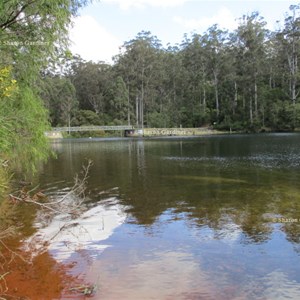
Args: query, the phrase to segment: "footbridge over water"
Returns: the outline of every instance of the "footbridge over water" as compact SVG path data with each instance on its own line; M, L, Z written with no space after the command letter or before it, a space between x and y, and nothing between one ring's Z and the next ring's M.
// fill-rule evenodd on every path
M127 130L134 130L134 127L131 125L118 125L114 126L84 126L64 127L53 127L50 131L46 132L46 136L50 137L51 138L62 138L62 133L66 132L70 133L71 132L82 132L101 131L121 131L125 132Z
M52 131L57 132L74 132L93 131L117 131L130 130L135 128L131 125L119 125L117 126L85 126L67 127L58 127L52 128Z

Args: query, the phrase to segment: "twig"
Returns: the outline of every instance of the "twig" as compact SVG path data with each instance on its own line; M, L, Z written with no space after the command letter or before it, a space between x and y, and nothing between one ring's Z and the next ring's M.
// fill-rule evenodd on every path
M3 286L1 283L0 286L1 290L1 294L3 294L7 292L8 291L8 287L5 279L5 275L6 276L11 272L7 272L5 273L0 275L0 281L3 281ZM4 298L0 298L1 299L6 299Z
M60 211L54 209L46 204L35 201L31 199L25 199L24 197L24 199L11 194L8 195L12 198L12 199L17 200L21 202L36 204L37 205L50 210L54 212L58 212L59 213Z
M38 185L36 186L27 192L29 194L35 190L40 186Z
M0 280L4 280L5 276L9 274L10 272L9 271L4 274L1 274L0 276Z
M5 249L9 251L12 255L11 259L9 263L11 263L13 261L14 257L15 256L19 257L23 262L27 262L26 261L23 256L17 253L11 249L0 239L0 242Z

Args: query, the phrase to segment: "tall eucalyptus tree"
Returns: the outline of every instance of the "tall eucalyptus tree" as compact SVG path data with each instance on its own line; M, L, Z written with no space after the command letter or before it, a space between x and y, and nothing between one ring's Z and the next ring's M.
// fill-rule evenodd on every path
M94 111L98 115L105 113L107 108L107 97L109 93L110 86L112 77L111 72L111 66L107 64L102 62L96 63L90 61L88 62L81 61L79 64L74 65L72 73L70 77L76 89L76 95L79 101L80 105L80 109L86 109Z
M285 19L285 24L283 31L278 35L281 35L282 41L286 56L288 70L289 72L289 95L292 102L295 107L297 97L299 94L299 70L298 63L300 52L300 5L290 5L290 15L287 15Z
M155 80L155 75L159 66L158 61L158 54L161 50L161 44L157 37L152 36L150 32L142 31L132 40L124 44L122 48L122 54L117 59L117 65L123 66L123 70L125 70L124 80L128 80L127 85L131 86L133 90L133 94L135 95L136 121L137 125L143 127L144 125L144 116L145 112L149 111L151 107L154 103L154 99L150 92L152 87L151 86ZM129 68L124 68L124 66L129 66Z
M259 103L259 96L258 85L261 80L263 73L263 66L266 59L266 51L265 46L267 29L265 29L266 23L258 12L254 12L250 15L244 16L240 20L240 24L237 30L237 35L239 42L240 52L242 56L241 65L243 82L244 84L244 93L248 99L250 124L254 124L254 118L256 122L259 122L259 105L263 105L263 103Z
M185 93L186 101L185 105L190 113L190 114L194 115L198 115L202 121L198 120L198 122L202 123L206 116L207 110L207 92L210 86L209 79L209 64L208 55L205 48L205 43L202 36L198 34L193 34L190 40L186 38L182 46L182 50L184 70L186 72L185 79Z
M221 78L220 78L222 70L224 64L225 52L225 43L227 39L227 31L224 31L218 28L218 25L215 24L209 28L203 37L203 42L205 49L206 56L207 62L211 77L214 89L215 99L215 107L217 119L219 117L220 111L219 87Z

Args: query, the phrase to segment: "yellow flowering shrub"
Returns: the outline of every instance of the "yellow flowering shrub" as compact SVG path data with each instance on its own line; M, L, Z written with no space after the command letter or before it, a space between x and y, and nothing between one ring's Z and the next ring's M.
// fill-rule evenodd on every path
M0 99L7 98L12 96L16 93L18 88L16 80L12 79L11 68L12 67L6 66L8 67L0 68Z

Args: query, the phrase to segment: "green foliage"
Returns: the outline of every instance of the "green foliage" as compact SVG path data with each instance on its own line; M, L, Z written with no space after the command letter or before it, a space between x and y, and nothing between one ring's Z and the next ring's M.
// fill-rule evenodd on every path
M76 126L91 125L100 125L101 121L98 115L94 112L90 110L79 110L75 116L75 119L73 124Z
M47 113L43 106L41 101L28 86L18 85L17 82L11 79L11 75L6 72L0 79L2 86L7 84L9 88L5 88L5 93L2 93L0 100L0 118L1 122L0 131L0 151L2 159L9 159L13 166L23 167L28 170L34 170L36 161L45 159L48 154L48 144L44 132L49 129L47 118ZM11 82L10 86L6 82Z
M127 120L129 107L128 106L128 98L129 96L127 88L125 83L122 77L120 76L119 75L111 85L110 92L110 113L114 119L117 119L121 124L125 124Z
M149 127L158 128L166 128L170 127L170 123L168 115L164 113L154 112L153 113L149 113L147 116L147 123Z
M66 134L65 137L80 138L100 137L104 137L106 136L104 131L87 131L85 132L71 132L71 134L70 135Z
M52 77L48 76L39 82L40 90L39 94L44 100L45 106L48 108L52 126L69 126L75 113L78 106L78 102L76 98L76 91L74 86L68 78L56 76Z
M15 125L15 132L18 136L19 141L16 141L12 155L16 162L33 170L35 166L35 163L46 159L49 153L48 142L45 136L45 131L49 130L49 125L47 121L47 112L43 106L41 101L33 90L29 86L20 87L19 109L17 112L17 120L18 124Z
M92 110L99 114L104 112L107 107L105 99L109 93L112 81L111 78L111 66L104 63L100 63L86 62L76 57L72 64L69 76L76 90L76 96L79 102L79 109L88 110Z
M37 163L47 158L49 154L49 148L44 132L49 129L48 114L37 92L37 85L42 69L57 62L59 56L65 55L68 43L68 28L71 21L71 17L76 15L79 8L86 4L88 0L58 0L48 1L42 0L38 1L26 0L9 0L0 2L0 174L0 188L7 185L8 175L16 169L28 171L35 171ZM64 100L61 117L63 121L70 117L72 105L74 101L75 90L67 79L63 79L66 83L64 87Z
M0 202L1 204L1 199L3 199L6 193L9 188L9 175L5 167L5 161L1 160L3 161L0 161L1 166L0 169Z
M17 77L23 81L30 82L36 79L36 75L40 70L40 66L47 66L49 62L55 62L58 56L62 55L65 51L68 41L68 27L71 21L71 17L77 14L78 9L89 2L86 0L58 0L48 1L42 0L38 1L26 0L10 0L1 2L0 11L0 44L1 46L0 51L9 54L4 57L2 52L0 64L9 65L15 62L14 67Z

